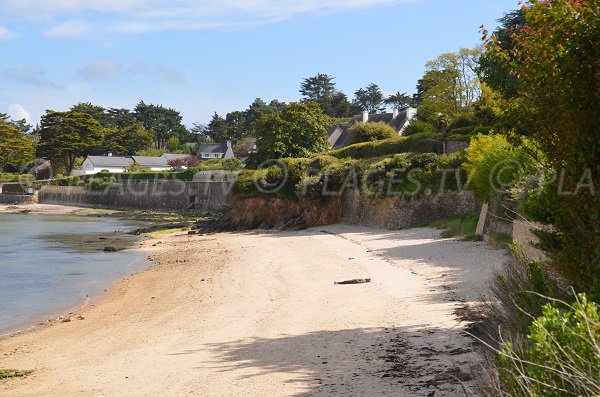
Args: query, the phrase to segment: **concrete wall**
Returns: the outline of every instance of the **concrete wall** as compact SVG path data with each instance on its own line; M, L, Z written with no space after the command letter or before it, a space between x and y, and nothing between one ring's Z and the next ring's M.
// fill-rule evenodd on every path
M99 191L90 191L83 187L68 187L44 186L39 193L39 203L114 208L127 208L181 210L190 208L193 203L195 208L210 211L222 210L228 206L231 199L231 183L168 181L148 181L144 182L117 183Z
M341 222L348 224L390 229L396 229L405 228L413 225L447 217L465 214L479 211L481 206L477 199L469 192L447 192L415 199L408 199L401 197L394 197L379 199L373 199L360 195L355 192L350 192L345 195L342 201Z
M4 194L0 194L0 204L10 204L14 205L21 204L30 204L35 202L34 196L30 195L22 195Z

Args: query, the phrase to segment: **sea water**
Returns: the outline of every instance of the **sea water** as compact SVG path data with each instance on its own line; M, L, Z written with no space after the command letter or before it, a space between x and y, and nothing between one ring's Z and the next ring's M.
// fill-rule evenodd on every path
M50 215L0 214L0 335L23 329L82 304L91 298L100 294L116 280L128 274L142 270L148 266L143 253L133 248L117 252L88 251L74 248L51 238L59 233L63 241L72 235L74 239L122 230L127 230L130 226L116 219Z

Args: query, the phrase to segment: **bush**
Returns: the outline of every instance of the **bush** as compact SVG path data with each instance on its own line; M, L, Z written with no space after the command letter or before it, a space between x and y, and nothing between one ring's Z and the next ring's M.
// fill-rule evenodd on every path
M566 396L600 396L600 318L598 305L587 301L585 294L577 295L575 304L571 305L561 302L545 305L542 310L542 315L533 321L529 328L526 349L522 352L515 348L511 342L505 342L498 359L500 374L501 386L504 390L502 395L517 396L561 397Z
M362 159L385 156L392 154L410 152L430 152L441 153L443 145L441 139L441 135L437 134L423 134L407 137L403 136L374 142L368 142L351 145L341 149L329 152L330 155L339 158L345 158L349 157L357 159Z
M349 129L350 137L350 143L353 144L357 143L377 141L385 139L389 139L399 136L398 132L391 126L383 122L378 122L374 123L357 123Z
M403 136L408 136L420 134L433 134L437 133L436 128L431 124L427 122L419 120L412 120L408 126L407 126L403 132Z
M230 158L222 161L222 165L223 169L233 171L239 170L243 168L243 164L242 163L239 159L235 158Z

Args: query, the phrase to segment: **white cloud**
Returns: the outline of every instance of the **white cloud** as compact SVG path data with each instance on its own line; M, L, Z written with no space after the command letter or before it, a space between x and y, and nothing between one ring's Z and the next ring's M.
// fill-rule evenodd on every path
M114 60L104 59L100 59L86 66L79 70L77 74L81 78L85 80L95 80L108 79L113 78L119 75L122 71L122 66L120 62Z
M128 70L129 73L135 75L147 74L152 75L156 75L168 82L174 84L182 83L185 82L186 78L185 74L174 69L172 69L163 65L157 65L148 63L142 60L138 60L133 64L131 66Z
M54 26L45 32L45 35L52 38L85 38L89 34L91 29L89 24L83 20L78 19L74 20L69 20L62 23Z
M8 113L11 117L12 120L16 120L18 121L24 119L29 123L31 120L31 116L29 112L27 112L23 106L19 104L10 104L8 107Z
M360 8L406 3L421 0L240 0L59 0L0 0L0 13L21 15L30 18L52 18L56 19L81 18L96 19L94 14L102 13L102 24L91 26L81 19L67 20L51 28L46 34L51 37L87 37L92 29L97 33L138 33L150 31L177 30L192 30L263 24L287 19L299 14L322 14Z
M17 35L15 34L9 30L1 26L0 27L0 41L4 40L8 40L13 38Z
M37 65L26 65L19 68L10 68L2 71L1 75L6 78L23 84L39 87L54 88L60 88L60 86L52 82L46 78L45 72L41 66Z

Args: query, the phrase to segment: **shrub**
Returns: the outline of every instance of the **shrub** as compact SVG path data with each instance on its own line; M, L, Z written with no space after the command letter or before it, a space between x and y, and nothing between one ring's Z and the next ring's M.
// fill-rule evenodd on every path
M239 170L244 167L242 163L239 159L235 158L230 158L222 161L223 170L224 169L232 171Z
M350 142L351 144L376 141L393 138L398 136L398 132L391 126L383 122L378 122L374 123L357 123L349 129L350 137Z
M436 128L431 124L427 122L419 120L412 120L408 126L407 126L403 132L403 136L408 136L420 134L433 134L437 133Z
M504 395L511 396L561 397L566 396L600 396L600 318L598 305L587 301L585 294L576 296L576 301L572 306L562 302L544 305L542 315L535 319L529 328L526 349L522 353L509 342L505 342L499 356L499 365L501 385Z
M374 142L368 142L351 145L341 149L329 152L329 154L338 158L344 158L349 157L358 159L362 159L385 156L392 154L408 152L434 152L438 153L442 151L442 146L441 135L437 134L423 134L407 137L402 136Z
M190 155L189 156L168 160L168 165L172 167L175 170L180 170L184 168L195 167L199 166L199 161L196 156Z

